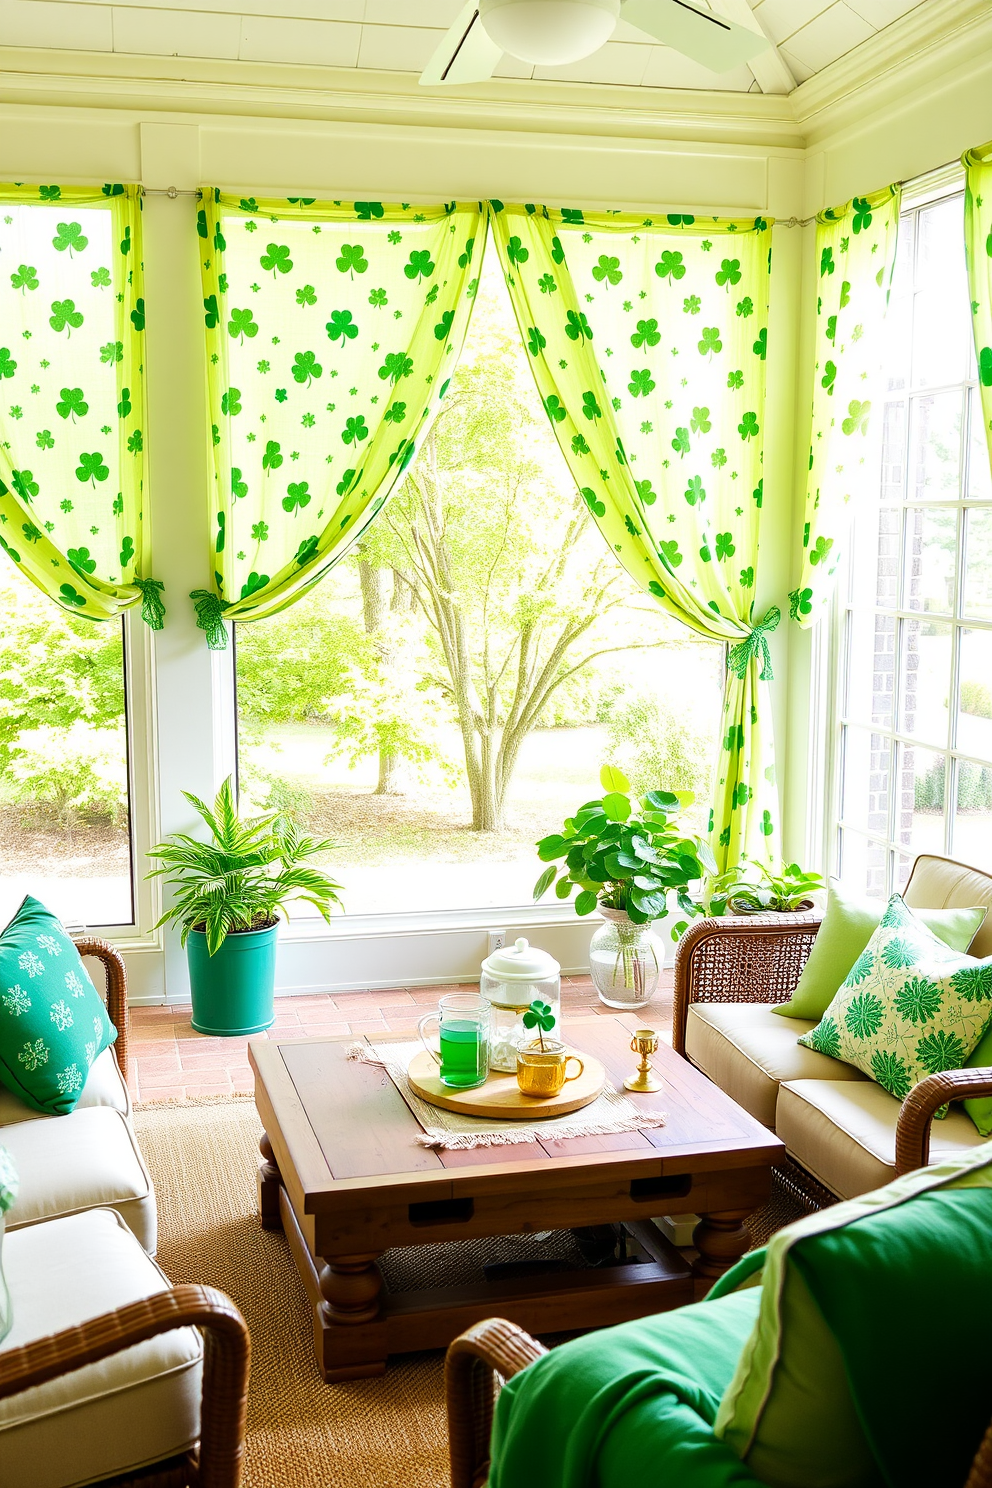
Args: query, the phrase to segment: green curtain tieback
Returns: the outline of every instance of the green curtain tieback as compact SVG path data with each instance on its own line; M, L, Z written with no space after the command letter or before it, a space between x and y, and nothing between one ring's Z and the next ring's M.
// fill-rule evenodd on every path
M208 590L191 591L189 597L194 602L197 618L197 626L205 632L208 649L222 650L227 648L227 631L223 619L223 612L231 606L229 602L221 599Z
M759 679L763 681L773 681L773 673L767 636L778 627L781 617L779 606L771 606L759 623L755 625L747 637L729 649L727 660L728 669L743 680L751 660L761 660Z
M135 588L141 593L141 613L143 621L153 630L162 630L164 625L165 607L160 594L164 587L162 582L150 578L146 579L135 577L133 581Z

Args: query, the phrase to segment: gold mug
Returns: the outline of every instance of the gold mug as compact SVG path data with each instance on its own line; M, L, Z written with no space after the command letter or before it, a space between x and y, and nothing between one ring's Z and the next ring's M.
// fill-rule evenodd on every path
M522 1094L537 1098L548 1098L560 1092L566 1082L576 1079L583 1073L584 1063L576 1054L571 1054L563 1044L551 1039L545 1039L542 1047L538 1041L517 1052L517 1083ZM567 1067L573 1061L579 1068L572 1074L567 1073Z

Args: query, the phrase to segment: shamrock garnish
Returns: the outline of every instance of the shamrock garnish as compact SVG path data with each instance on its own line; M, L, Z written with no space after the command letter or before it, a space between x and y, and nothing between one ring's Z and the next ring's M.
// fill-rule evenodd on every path
M291 271L293 264L288 246L269 243L265 254L260 257L260 265L263 270L272 272L274 279L278 273L286 274Z
M81 224L74 222L57 224L57 233L52 242L55 249L60 252L68 249L71 257L74 250L81 252L88 246L88 239L83 235Z
M543 1033L549 1033L554 1029L555 1017L550 1005L539 1000L535 1000L529 1006L522 1019L524 1027L528 1029L537 1029L541 1050L544 1051Z

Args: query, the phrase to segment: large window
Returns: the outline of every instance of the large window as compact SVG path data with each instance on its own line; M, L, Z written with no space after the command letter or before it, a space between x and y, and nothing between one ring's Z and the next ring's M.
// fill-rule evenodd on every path
M697 639L638 591L604 543L576 491L539 403L493 252L482 273L469 338L450 392L407 480L355 549L307 598L277 617L236 627L240 788L255 803L292 806L315 832L339 844L327 862L344 886L350 914L508 907L528 902L539 869L533 843L599 790L599 768L607 759L628 770L634 786L695 789L695 826L705 826L719 717L723 648Z
M128 757L125 717L123 624L120 620L102 623L70 617L35 587L4 554L0 554L0 795L0 913L8 918L26 892L40 898L69 924L127 925L134 922L129 822Z
M887 371L878 501L855 513L855 534L843 612L837 844L842 875L880 894L903 886L919 852L946 853L988 869L992 865L992 482L981 417L963 246L963 194L957 193L904 212L887 327Z

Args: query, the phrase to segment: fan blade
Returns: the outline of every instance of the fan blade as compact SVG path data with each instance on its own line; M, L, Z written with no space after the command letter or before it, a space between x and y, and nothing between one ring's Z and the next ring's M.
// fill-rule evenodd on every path
M708 11L699 9L683 0L623 0L620 11L622 19L716 73L729 71L768 48L768 40L754 31Z
M451 26L418 80L422 86L441 86L463 84L485 81L489 79L503 54L502 49L491 40L480 21L476 0L469 0Z

